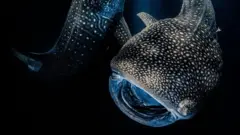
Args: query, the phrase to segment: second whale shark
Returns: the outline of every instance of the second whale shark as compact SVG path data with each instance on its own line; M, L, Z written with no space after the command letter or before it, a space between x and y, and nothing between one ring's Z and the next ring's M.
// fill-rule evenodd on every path
M122 45L128 38L129 32L122 31L127 27L124 18L122 17L122 13L124 9L125 0L72 0L71 4L64 26L60 35L55 44L49 51L43 53L29 52L20 52L13 48L12 50L15 56L27 65L29 70L45 79L51 78L55 79L59 76L70 76L78 72L84 72L88 65L95 60L99 51L105 48L103 41L109 31L113 31L113 33L116 28L116 37L121 39ZM125 34L124 38L117 36L120 34Z

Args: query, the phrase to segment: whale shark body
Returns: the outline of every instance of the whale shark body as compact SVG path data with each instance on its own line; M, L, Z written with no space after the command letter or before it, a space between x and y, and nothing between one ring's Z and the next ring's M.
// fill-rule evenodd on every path
M139 13L138 15L146 26L143 30L136 35L132 36L124 19L121 15L124 8L124 0L73 0L65 23L60 36L53 47L49 51L42 53L21 53L14 49L13 50L14 55L27 65L30 70L39 74L54 77L55 80L59 75L70 76L84 69L96 56L99 49L103 47L103 41L112 24L116 24L115 36L122 47L118 54L111 60L111 67L113 72L109 80L109 88L111 96L116 104L122 112L135 121L148 126L157 127L161 127L169 125L179 120L192 118L199 111L199 106L205 98L208 93L214 88L219 80L221 67L223 63L221 55L221 49L217 39L217 33L221 30L217 28L213 6L210 0L183 0L182 9L177 17L158 20L146 13Z
M213 6L210 0L183 0L181 11L175 18L169 18L161 20L157 20L149 14L143 12L138 14L146 26L146 28L128 40L123 46L117 55L111 60L111 67L113 71L112 75L109 80L109 87L112 98L121 111L133 120L145 125L155 127L161 127L169 125L179 120L192 118L198 112L199 106L208 93L217 85L220 75L220 70L223 63L221 55L221 49L217 39L217 33L219 30L216 24Z
M122 17L122 13L124 8L124 0L73 0L66 19L64 26L60 35L54 46L49 51L42 53L33 53L35 52L25 53L19 52L15 49L13 49L14 55L27 65L30 71L32 71L42 75L46 75L45 79L53 76L56 80L56 76L69 76L74 74L80 71L85 72L84 67L87 67L92 60L96 57L98 51L105 47L103 41L105 37L107 32L111 31L112 25L117 25L116 28L118 32L122 27L126 27L125 21Z

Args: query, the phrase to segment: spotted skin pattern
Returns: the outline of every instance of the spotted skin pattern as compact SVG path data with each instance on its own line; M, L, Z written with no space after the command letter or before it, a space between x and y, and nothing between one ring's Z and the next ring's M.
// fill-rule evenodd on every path
M221 55L221 49L217 39L217 28L215 20L215 15L213 6L210 0L183 0L182 8L180 14L174 18L169 18L158 21L146 13L139 13L138 15L147 26L140 32L127 41L118 54L111 60L111 66L114 72L110 79L110 92L112 97L117 105L127 116L136 121L147 126L158 127L166 126L175 122L181 119L188 119L193 117L198 110L198 106L212 89L216 86L220 76L220 70L223 63ZM153 106L157 106L156 105L137 102L134 100L143 101L139 95L133 93L137 91L142 91L159 103L158 108L164 108L167 110L163 113L153 110ZM148 108L148 112L142 112L143 109L136 109L136 103L140 108ZM127 91L126 81L130 84ZM128 96L122 94L120 93L129 93ZM137 89L132 87L137 87Z
M47 52L43 53L29 53L29 55L25 55L13 49L14 54L22 61L27 64L30 70L36 72L43 74L64 75L71 75L82 69L83 67L87 67L89 63L95 56L100 49L106 47L102 44L107 32L110 31L110 27L114 24L120 20L124 7L124 0L73 0L66 19L64 26L60 35L58 39L52 49ZM119 23L118 26L120 28ZM44 57L44 59L41 58Z
M132 35L126 22L124 18L121 18L120 22L119 23L116 27L116 31L115 31L114 35L118 42L118 45L119 43L122 47L132 36Z

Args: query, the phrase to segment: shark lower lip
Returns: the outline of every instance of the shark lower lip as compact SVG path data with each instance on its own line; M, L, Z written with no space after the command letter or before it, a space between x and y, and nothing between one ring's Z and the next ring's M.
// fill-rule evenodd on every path
M115 103L122 112L130 118L135 121L144 125L152 127L161 127L166 126L172 124L178 120L178 118L176 114L171 112L157 101L141 89L132 84L121 76L120 77L119 73L115 70L109 80L109 87L111 95Z

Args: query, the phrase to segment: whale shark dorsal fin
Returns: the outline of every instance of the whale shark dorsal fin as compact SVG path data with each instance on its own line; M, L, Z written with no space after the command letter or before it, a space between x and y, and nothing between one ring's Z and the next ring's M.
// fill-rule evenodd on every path
M132 36L132 35L128 26L124 18L125 17L122 17L116 27L116 31L115 31L114 35L118 41L121 46L123 46Z
M143 21L143 23L147 26L149 26L154 23L157 22L157 19L156 19L150 15L144 12L141 12L136 15Z

